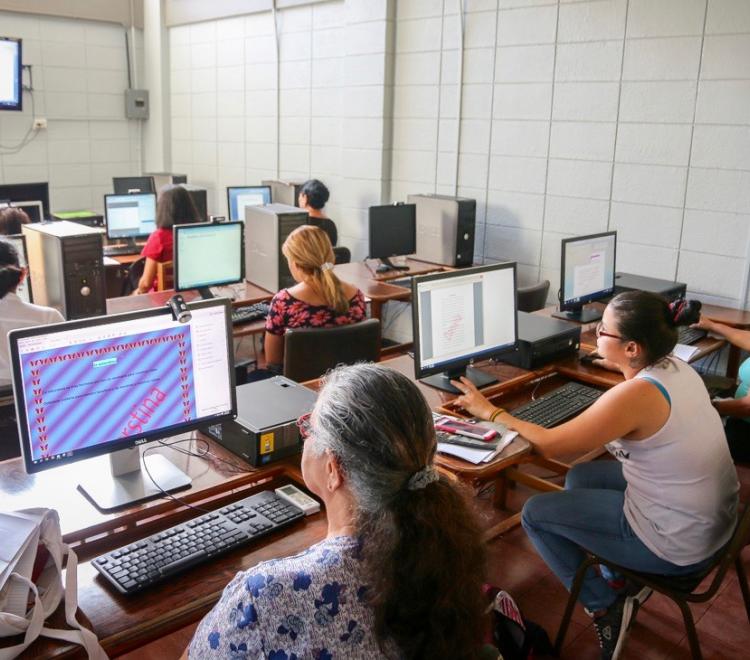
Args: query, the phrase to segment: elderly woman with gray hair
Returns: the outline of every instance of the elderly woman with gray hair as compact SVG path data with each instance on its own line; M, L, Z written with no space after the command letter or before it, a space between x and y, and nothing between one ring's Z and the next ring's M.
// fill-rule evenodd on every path
M264 562L234 578L213 610L202 620L188 649L190 658L241 657L280 659L301 658L475 658L481 644L484 605L481 592L485 556L478 526L462 496L432 466L437 445L431 412L420 392L406 376L374 364L361 364L334 370L327 377L312 415L300 425L306 440L301 461L306 486L324 502L328 520L328 535L324 540L296 556Z

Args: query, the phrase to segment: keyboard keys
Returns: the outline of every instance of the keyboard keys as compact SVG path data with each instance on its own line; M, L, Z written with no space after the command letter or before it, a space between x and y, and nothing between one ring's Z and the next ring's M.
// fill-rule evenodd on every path
M511 414L517 418L549 428L558 424L572 417L586 409L603 393L599 390L576 382L570 382L550 392L536 400L512 410Z

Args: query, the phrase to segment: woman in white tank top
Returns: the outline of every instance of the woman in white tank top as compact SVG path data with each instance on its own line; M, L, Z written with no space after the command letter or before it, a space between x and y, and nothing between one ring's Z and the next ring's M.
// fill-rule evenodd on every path
M464 394L455 401L479 417L496 420L523 434L543 456L554 456L606 447L618 461L599 461L577 465L568 472L564 491L533 496L524 505L522 523L538 552L568 589L587 550L631 569L666 575L685 575L702 570L731 537L736 521L738 483L719 417L698 374L689 365L670 355L678 337L671 308L663 298L646 292L626 292L615 297L606 308L597 330L597 352L623 373L625 380L603 394L590 408L566 423L549 430L515 418L502 409L495 408L467 379L454 383ZM604 658L616 658L620 652L635 602L592 571L584 581L580 600L593 615Z

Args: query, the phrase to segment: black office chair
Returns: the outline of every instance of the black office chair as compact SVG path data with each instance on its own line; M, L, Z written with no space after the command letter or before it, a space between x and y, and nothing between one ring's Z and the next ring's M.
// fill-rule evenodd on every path
M341 264L350 263L351 259L351 253L348 247L341 246L333 247L334 256L336 265Z
M146 257L141 257L129 265L125 278L123 280L120 295L125 296L129 295L138 288L138 284L144 272L145 268Z
M358 323L342 326L323 328L302 328L289 330L285 335L283 375L300 383L320 377L328 370L339 364L353 364L360 361L376 362L379 358L380 346L380 321L376 319L368 319Z
M531 312L539 310L545 307L550 284L549 280L544 280L529 287L519 287L517 291L518 297L518 311Z

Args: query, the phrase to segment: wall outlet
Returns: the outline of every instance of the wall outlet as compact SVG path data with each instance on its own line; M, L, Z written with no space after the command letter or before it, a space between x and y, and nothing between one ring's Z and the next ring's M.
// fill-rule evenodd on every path
M35 118L34 123L34 129L38 130L47 129L48 127L48 123L46 118Z

